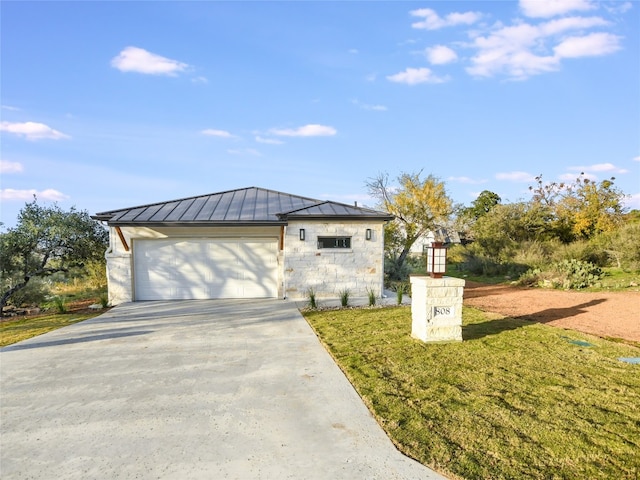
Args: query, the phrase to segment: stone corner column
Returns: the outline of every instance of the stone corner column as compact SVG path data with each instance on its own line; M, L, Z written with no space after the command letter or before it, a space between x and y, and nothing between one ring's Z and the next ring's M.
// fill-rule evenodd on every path
M462 341L462 309L465 280L452 277L435 278L415 275L410 277L411 289L412 336L424 342L437 342Z

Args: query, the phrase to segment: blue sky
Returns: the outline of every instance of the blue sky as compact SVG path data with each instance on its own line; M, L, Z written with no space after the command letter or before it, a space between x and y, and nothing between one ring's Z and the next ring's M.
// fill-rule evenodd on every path
M483 190L495 191L507 202L530 198L527 188L539 173L548 181L571 180L581 172L597 181L614 176L618 187L631 196L626 205L640 209L640 3L623 1L553 0L482 2L24 2L1 2L1 150L2 222L11 227L19 210L37 194L38 200L95 212L251 186L257 186L315 198L373 206L363 184L379 173L423 172L443 179L454 202L469 204Z

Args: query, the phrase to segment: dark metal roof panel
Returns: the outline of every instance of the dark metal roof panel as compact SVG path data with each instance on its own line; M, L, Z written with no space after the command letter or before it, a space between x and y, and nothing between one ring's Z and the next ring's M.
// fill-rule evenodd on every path
M265 189L252 187L153 204L99 213L93 217L114 224L215 224L267 224L274 223L281 224L291 217L316 218L330 217L351 218L374 218L385 220L393 218L385 213L335 202L317 200Z
M188 208L184 213L182 218L188 218L197 219L200 212L206 203L209 197L203 196L204 197L195 198L191 204Z
M148 219L153 222L158 221L166 221L167 217L173 212L180 202L175 201L166 203L152 216Z
M231 221L237 221L241 218L243 210L246 197L246 190L239 191L235 191L230 198L228 208L225 215L224 220Z
M186 213L191 206L195 201L195 199L187 199L178 203L174 209L165 217L165 221L172 222L179 221Z

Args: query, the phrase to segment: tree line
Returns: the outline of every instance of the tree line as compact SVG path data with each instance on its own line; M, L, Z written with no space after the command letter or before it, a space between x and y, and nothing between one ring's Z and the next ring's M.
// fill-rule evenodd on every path
M450 258L472 273L488 275L505 275L519 278L529 276L531 285L542 278L546 270L557 268L587 270L592 274L602 267L614 266L631 271L640 271L640 211L627 212L624 208L625 194L615 184L615 178L598 181L589 180L582 172L573 182L545 182L542 175L537 176L533 185L529 186L530 198L516 202L504 203L498 194L485 190L468 206L455 204L447 194L445 183L431 175L423 176L419 173L401 173L393 183L385 173L365 181L370 195L378 201L377 207L395 215L396 219L385 227L386 272L389 280L403 280L410 273L412 260L409 254L412 245L429 231L454 231L461 240L461 244L450 248ZM540 276L530 275L533 270L539 270Z

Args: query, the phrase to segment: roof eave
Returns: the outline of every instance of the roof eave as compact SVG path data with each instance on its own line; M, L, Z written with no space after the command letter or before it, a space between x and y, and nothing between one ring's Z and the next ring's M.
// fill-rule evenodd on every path
M203 221L181 222L147 222L125 221L108 221L108 226L114 226L147 227L274 227L287 225L287 221L226 221L222 222L218 221Z
M373 214L369 215L365 214L359 215L350 215L288 215L285 217L289 220L339 220L362 221L369 221L374 220L384 222L393 220L395 217L392 215L381 215Z

